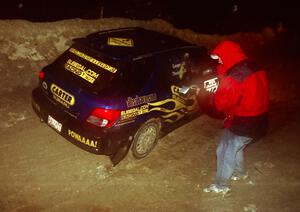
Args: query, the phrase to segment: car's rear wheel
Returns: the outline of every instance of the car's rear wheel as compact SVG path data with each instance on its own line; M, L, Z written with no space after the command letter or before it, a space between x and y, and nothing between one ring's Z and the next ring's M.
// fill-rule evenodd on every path
M131 149L133 155L136 159L140 159L145 157L146 156L150 153L157 143L159 137L160 129L160 121L156 119L151 119L142 125L135 134Z

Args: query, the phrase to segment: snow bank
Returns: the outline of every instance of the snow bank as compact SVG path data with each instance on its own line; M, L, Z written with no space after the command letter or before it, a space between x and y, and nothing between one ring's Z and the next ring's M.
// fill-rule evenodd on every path
M135 20L120 18L107 18L109 19L89 20L83 20L79 19L67 20L55 22L37 23L21 20L0 20L0 78L1 82L0 93L14 90L18 88L28 87L32 88L36 85L39 71L43 66L50 62L66 49L72 42L72 38L80 37L96 31L124 27L130 27L139 26L173 35L199 45L204 45L211 50L221 39L231 39L243 43L246 48L251 48L264 44L276 36L276 32L272 29L268 28L259 33L239 33L225 36L217 35L200 34L188 29L177 29L170 24L160 19L155 19L147 21Z

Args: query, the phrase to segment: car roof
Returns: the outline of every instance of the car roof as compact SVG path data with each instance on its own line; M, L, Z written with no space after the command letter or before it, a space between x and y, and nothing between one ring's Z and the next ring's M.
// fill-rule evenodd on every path
M133 27L129 28L122 28L96 32L89 35L82 39L78 39L79 42L82 42L100 53L110 57L114 59L126 60L130 59L132 60L136 60L141 58L148 57L156 53L167 51L173 49L177 49L191 47L197 47L196 45L172 36L155 31L142 28L138 27Z

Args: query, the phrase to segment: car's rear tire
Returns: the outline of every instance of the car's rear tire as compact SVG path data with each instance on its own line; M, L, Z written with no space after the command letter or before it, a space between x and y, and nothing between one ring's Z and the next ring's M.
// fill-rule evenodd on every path
M150 119L139 128L136 133L134 137L133 142L131 148L132 154L136 159L140 159L146 157L153 149L157 143L159 137L161 125L160 121L157 119Z

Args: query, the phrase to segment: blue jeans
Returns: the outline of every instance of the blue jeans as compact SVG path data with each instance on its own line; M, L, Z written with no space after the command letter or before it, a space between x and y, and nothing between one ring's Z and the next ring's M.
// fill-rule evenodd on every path
M215 180L215 184L219 186L229 186L230 179L233 173L240 174L245 174L244 160L244 156L243 151L247 144L251 142L252 138L247 137L239 136L227 129L225 129L223 134L218 145L216 153L217 153L217 171Z

